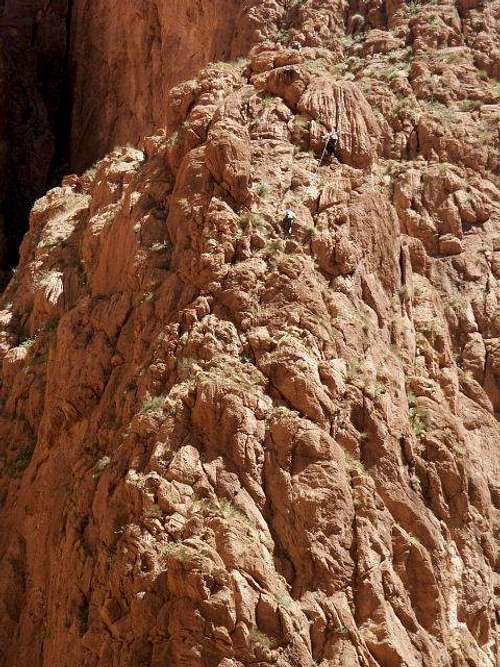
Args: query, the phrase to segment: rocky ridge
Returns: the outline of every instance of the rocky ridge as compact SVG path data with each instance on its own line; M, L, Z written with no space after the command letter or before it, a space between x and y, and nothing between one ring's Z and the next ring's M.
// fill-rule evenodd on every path
M213 64L169 92L164 128L135 147L117 148L81 176L68 176L34 206L18 269L2 299L0 314L2 472L0 534L8 536L0 553L0 631L4 665L262 666L495 666L498 656L495 596L498 592L499 346L500 200L498 185L498 2L443 4L266 0L242 4L240 16L248 44L244 59ZM338 158L319 164L325 133L334 125L341 131ZM280 223L284 207L298 214L291 236L285 238Z

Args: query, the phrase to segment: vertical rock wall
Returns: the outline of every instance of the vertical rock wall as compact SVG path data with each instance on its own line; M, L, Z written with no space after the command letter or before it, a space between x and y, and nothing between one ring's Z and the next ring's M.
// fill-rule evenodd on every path
M109 3L95 12L89 3L81 16L93 45L78 61L99 57L78 84L82 133L115 143L127 129L137 134L158 116L160 127L136 147L117 148L79 176L68 176L34 205L19 265L0 302L0 667L469 667L494 667L498 661L500 326L500 193L498 187L498 4L306 0L253 0L221 15L203 3ZM235 60L211 64L193 76L181 57L184 43L198 60L204 42ZM168 53L189 80L159 92ZM325 135L335 125L341 136L337 153L320 162ZM157 35L183 27L185 39L170 51ZM282 227L283 208L293 208L297 217L289 234ZM220 26L219 37L188 32L192 26ZM156 55L146 66L147 43ZM158 109L145 102L158 93ZM167 12L156 21L157 5Z

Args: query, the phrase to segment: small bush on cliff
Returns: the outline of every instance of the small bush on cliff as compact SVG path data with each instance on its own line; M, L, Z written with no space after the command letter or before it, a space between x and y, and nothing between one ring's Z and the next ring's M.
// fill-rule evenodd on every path
M196 500L193 504L193 508L195 511L202 510L208 510L209 512L218 514L228 521L233 520L245 524L251 528L255 527L254 522L243 512L229 500L225 498L217 498L216 500L202 499Z
M296 115L294 119L294 123L296 127L303 128L303 129L308 127L310 121L309 120L306 116L300 115Z
M347 452L343 452L345 453L346 463L348 470L352 471L356 471L360 474L366 474L366 468L361 460L357 459Z
M163 408L166 402L167 397L163 395L158 395L160 396L151 397L145 400L141 410L141 412L145 413L152 412L160 412Z
M259 197L264 198L262 199L267 198L270 193L271 189L269 185L265 182L262 182L254 184L254 191Z
M411 391L407 394L408 410L408 418L413 431L416 437L419 438L426 432L425 416L416 404L416 395Z
M277 41L283 44L287 43L289 40L289 32L286 30L280 30L277 37Z
M421 7L420 1L419 3L418 0L408 0L406 3L406 8L407 12L411 15L415 15L416 14L420 11Z
M111 458L108 456L103 456L97 463L94 467L94 471L92 476L94 480L98 480L106 469L111 463Z
M162 556L167 557L173 553L177 561L185 562L190 559L190 554L189 549L185 545L182 540L176 540L166 544L161 547L160 551Z
M267 635L258 629L256 628L251 628L249 631L249 640L253 643L257 643L266 648L271 649L273 645L272 639Z
M268 256L272 256L281 251L282 251L282 245L281 240L274 240L270 241L266 244L265 251Z
M262 215L257 212L251 211L253 212L245 212L240 215L239 224L242 229L246 229L250 225L258 229L265 226L265 221Z

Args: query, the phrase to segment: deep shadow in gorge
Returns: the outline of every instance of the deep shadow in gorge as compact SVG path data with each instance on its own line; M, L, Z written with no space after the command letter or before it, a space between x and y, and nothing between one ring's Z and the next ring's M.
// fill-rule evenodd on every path
M179 81L188 80L209 62L234 59L246 52L253 37L252 29L234 31L242 0L223 0L217 8L208 1L179 8L175 0L157 0L139 6L128 0L135 19L131 23L129 12L115 13L113 22L101 21L111 9L106 0L96 0L90 12L86 2L64 0L0 0L0 288L18 262L20 245L28 226L30 211L35 201L49 189L59 184L67 172L81 172L115 146L136 142L143 136L166 124L165 110L169 92ZM112 72L114 76L100 76L101 72Z
M0 39L2 50L1 87L8 92L2 110L2 149L0 166L2 183L0 195L3 218L3 251L0 255L0 267L4 272L17 264L20 244L28 227L29 214L35 200L60 181L68 163L67 148L69 144L71 101L68 65L68 53L71 0L60 0L44 3L40 0L7 0L2 8L0 24Z

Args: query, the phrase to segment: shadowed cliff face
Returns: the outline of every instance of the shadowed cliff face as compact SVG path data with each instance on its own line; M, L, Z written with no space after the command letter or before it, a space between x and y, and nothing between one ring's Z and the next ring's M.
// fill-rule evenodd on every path
M94 0L91 4L86 0L75 0L72 16L72 43L71 47L72 81L75 103L73 108L71 150L73 168L79 172L116 145L137 142L139 138L165 123L168 90L175 84L194 76L202 66L212 61L232 59L238 37L235 32L241 0L198 1L158 0L142 3L131 0Z
M17 263L18 248L26 230L29 211L35 200L46 191L50 175L64 159L64 145L68 138L64 121L65 101L65 68L68 0L51 1L41 0L6 0L1 10L0 21L0 39L2 64L0 73L2 93L0 112L1 135L0 156L0 204L2 217L3 237L0 267Z
M60 0L8 0L1 9L0 34L3 55L0 70L0 89L4 91L0 114L0 216L0 268L16 265L21 240L27 228L29 212L35 200L70 170L82 171L119 143L136 143L139 138L161 126L165 121L167 93L173 85L192 76L204 65L214 60L229 59L248 40L236 31L240 1L234 0L179 3L173 0L139 3L134 0L98 0L93 2Z
M350 3L328 0L255 0L213 13L213 3L141 3L94 6L76 3L71 33L85 32L75 43L93 45L72 62L74 77L73 136L90 160L104 145L131 140L156 121L159 127L135 146L118 147L80 175L71 175L35 203L17 269L0 302L0 667L272 667L495 667L498 657L495 599L498 593L500 350L500 195L498 183L499 58L497 40L498 3ZM320 162L327 133L335 126L340 136L337 152ZM201 52L235 59L201 68ZM297 215L289 233L281 224L286 207ZM103 104L96 106L89 93L95 87Z

